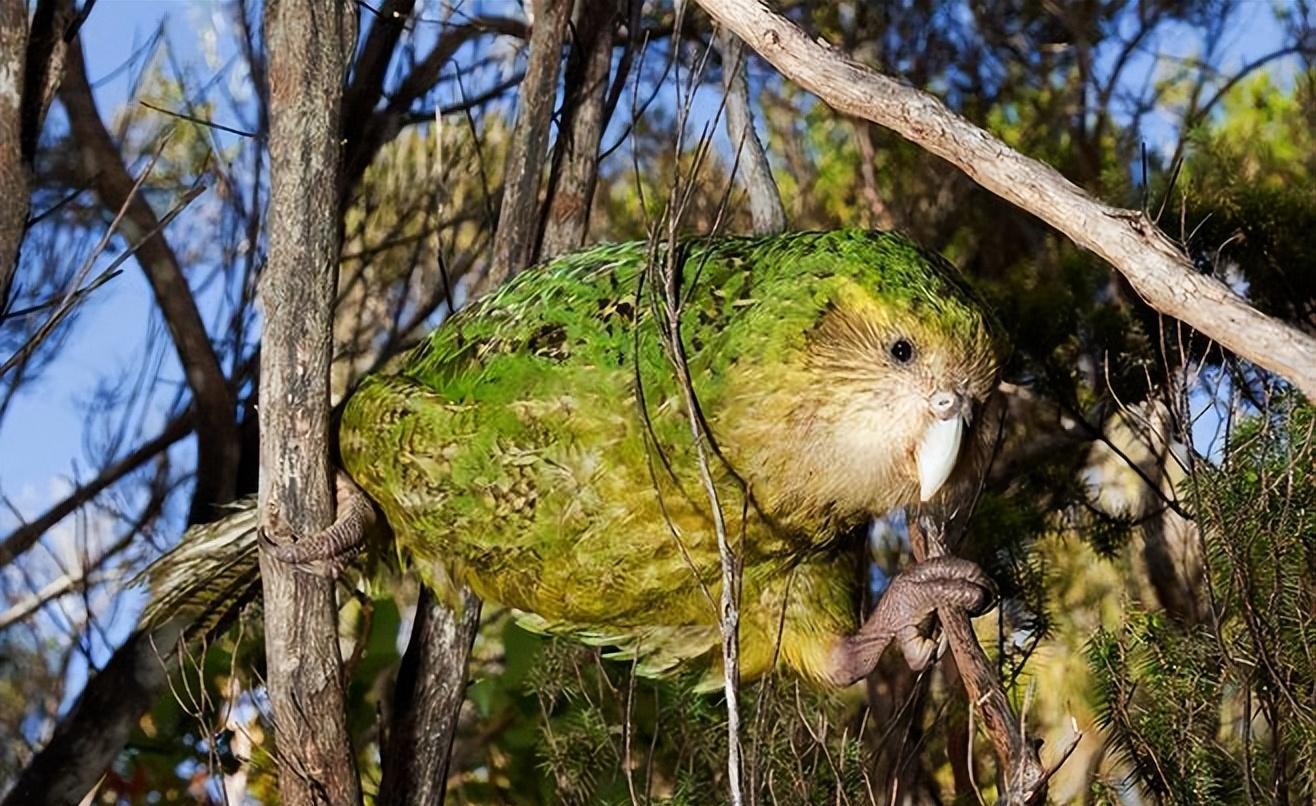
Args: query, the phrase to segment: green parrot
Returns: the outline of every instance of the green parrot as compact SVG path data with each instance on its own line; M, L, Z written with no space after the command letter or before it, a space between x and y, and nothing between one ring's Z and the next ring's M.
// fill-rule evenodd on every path
M946 497L952 488L969 485L984 442L981 412L996 384L1000 350L988 317L945 262L893 233L842 231L683 241L671 256L642 243L599 246L531 268L455 315L419 346L358 386L341 412L338 433L341 467L339 521L327 535L277 549L276 556L298 563L345 553L372 507L343 493L355 484L372 500L427 585L459 579L484 599L512 608L527 628L609 646L647 676L701 664L703 688L721 685L719 601L722 576L714 518L666 330L670 309L654 261L674 267L680 343L709 447L707 463L740 572L740 673L747 682L782 664L810 681L843 686L867 674L892 638L898 639L911 665L922 666L933 653L925 628L938 605L978 610L990 600L990 583L973 564L952 558L927 561L897 576L866 622L859 613L862 579L853 538L869 520L895 509Z

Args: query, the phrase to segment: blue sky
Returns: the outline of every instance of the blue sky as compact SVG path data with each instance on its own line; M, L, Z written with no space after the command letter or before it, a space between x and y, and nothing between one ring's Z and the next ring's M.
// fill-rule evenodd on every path
M67 491L75 480L89 478L95 471L86 446L96 442L101 424L88 413L86 403L101 381L135 373L148 353L148 336L160 333L159 316L139 267L130 259L123 274L105 286L69 329L59 357L41 377L29 383L0 424L0 489L27 518L38 514ZM185 68L209 72L231 40L216 31L227 26L228 12L225 2L188 0L99 0L82 31L89 73L93 83L120 67L161 24ZM1249 19L1231 31L1225 66L1234 67L1274 48L1280 36L1267 0L1251 0ZM97 85L96 93L104 118L128 101L129 71ZM143 437L153 436L164 422L163 398L143 417ZM1148 132L1153 149L1174 134L1166 119L1152 124ZM165 377L183 382L171 346L163 351ZM700 119L712 113L718 102L714 92L704 91L695 113ZM519 15L519 2L483 3L489 12ZM1196 45L1188 36L1177 42L1172 36L1158 44L1190 54ZM1141 81L1151 61L1144 57L1129 70L1129 78ZM17 524L13 515L0 507L0 535ZM128 618L112 619L110 642L127 629ZM217 297L200 297L204 317L216 309ZM70 522L46 542L66 540L72 532ZM198 224L181 219L167 231L187 231ZM175 458L186 462L191 445L178 447ZM435 3L422 3L430 17ZM103 646L92 653L103 657Z
M99 292L97 301L83 312L62 348L61 356L38 381L30 384L0 425L0 490L18 502L24 514L34 514L52 498L52 481L60 477L85 476L85 402L100 374L128 372L142 361L148 328L160 326L148 288L134 262L129 260L125 272ZM89 73L94 82L117 68L162 24L178 55L193 67L205 69L205 56L228 43L215 30L227 20L226 4L213 0L99 0L83 30ZM1256 11L1250 21L1230 33L1229 62L1239 63L1274 48L1280 33L1266 0L1250 0ZM127 101L129 73L125 72L97 86L96 93L104 117ZM1168 139L1173 133L1166 120L1151 125L1151 139ZM491 11L517 14L517 2L486 4ZM1145 58L1131 68L1128 75L1142 77L1149 61ZM168 350L165 364L169 377L178 377L177 366ZM0 531L12 525L11 515L0 511ZM158 418L144 429L149 433L164 422ZM1182 43L1185 55L1195 46L1189 38ZM717 100L706 92L710 108Z

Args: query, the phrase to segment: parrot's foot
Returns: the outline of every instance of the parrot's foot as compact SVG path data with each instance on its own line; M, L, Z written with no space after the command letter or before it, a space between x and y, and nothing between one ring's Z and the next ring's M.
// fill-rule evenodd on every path
M962 609L975 616L984 613L995 600L995 586L976 564L955 557L939 557L917 564L896 576L865 623L855 635L842 639L833 652L830 678L837 686L847 686L867 676L875 667L881 655L893 638L897 641L908 664L915 671L923 670L938 654L939 640L932 635L935 613L938 607Z
M261 537L269 554L282 562L298 566L304 571L323 576L336 576L342 569L343 565L365 545L368 531L375 521L376 515L373 504L347 474L340 471L336 477L336 517L333 524L315 535L296 541L292 540L291 530L284 524L277 512L273 513L274 530L283 539L276 541L262 530Z

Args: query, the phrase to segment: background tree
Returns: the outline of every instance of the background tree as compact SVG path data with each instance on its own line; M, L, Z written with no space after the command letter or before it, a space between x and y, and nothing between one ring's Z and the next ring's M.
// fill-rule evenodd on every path
M1311 798L1311 632L1310 411L1283 381L1150 308L1121 274L915 145L871 123L837 115L747 51L727 72L721 33L694 6L616 1L535 5L391 1L350 6L358 33L341 79L341 179L294 198L331 203L336 242L333 300L330 401L500 276L574 245L653 235L664 221L698 234L762 227L743 183L751 157L736 147L737 68L790 227L896 227L954 259L993 301L1014 344L1000 448L960 549L990 569L1005 597L999 613L977 631L1048 769L1082 735L1049 784L1052 799L1303 800ZM0 98L0 171L8 189L0 222L0 279L12 276L0 324L0 481L9 518L1 540L0 720L22 743L0 754L10 802L77 802L90 788L123 799L272 800L287 759L270 738L280 726L255 590L237 590L220 622L203 624L189 654L163 653L178 631L131 632L142 597L128 581L182 531L257 487L266 356L256 290L278 276L277 126L294 101L268 90L284 57L271 9L243 2L208 9L203 46L162 26L135 49L112 37L78 36L117 7L45 0L0 5L0 63L23 66L22 90ZM953 111L1110 204L1145 212L1197 265L1267 313L1313 336L1312 251L1313 10L1308 3L1116 2L1090 4L778 3L775 10L856 60L935 94ZM473 802L706 800L725 789L725 712L720 701L632 678L625 665L518 630L502 612L421 597L404 564L389 556L370 559L335 586L346 685L344 723L366 797L432 803L435 769L451 794ZM741 692L746 798L752 801L934 802L995 797L997 762L952 662L917 677L895 662L872 676L866 696L820 697L783 678ZM398 750L445 718L460 684L447 660L475 640L452 756L432 746L409 768ZM910 547L899 517L873 530L874 594ZM58 475L54 495L22 490ZM61 429L78 433L56 461Z

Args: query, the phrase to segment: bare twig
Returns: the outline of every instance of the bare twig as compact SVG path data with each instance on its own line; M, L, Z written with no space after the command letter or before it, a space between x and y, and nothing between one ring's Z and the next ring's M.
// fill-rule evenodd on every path
M101 241L88 257L83 266L75 275L72 287L59 302L36 306L36 311L53 304L56 309L51 316L0 368L0 377L15 366L22 364L73 310L75 306L98 288L121 273L120 266L131 256L135 255L141 244L158 234L188 205L204 191L204 186L198 185L188 191L171 211L158 222L153 230L146 233L141 240L122 253L85 286L78 285L96 259L108 244L109 239L117 227L119 219L107 230ZM144 180L150 167L138 179L139 183ZM123 215L125 209L121 209L119 215Z
M162 107L140 99L138 103L142 106L168 116L225 132L248 138L260 138L259 133L241 130L188 114L179 112Z
M998 760L1002 796L1005 803L1015 805L1028 804L1044 798L1045 788L1044 774L1036 749L1024 735L1022 723L1013 716L1008 700L992 665L977 640L965 611L938 607L938 619L947 637L971 707L980 707L983 721ZM943 525L925 515L919 515L911 525L911 545L916 561L947 555Z

